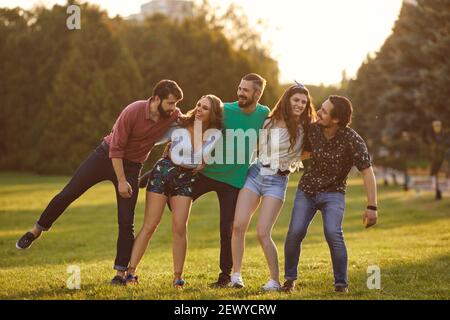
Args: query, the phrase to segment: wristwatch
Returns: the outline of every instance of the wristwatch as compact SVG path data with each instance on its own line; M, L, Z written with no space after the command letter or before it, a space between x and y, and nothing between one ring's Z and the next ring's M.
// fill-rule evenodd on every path
M367 208L367 209L375 211L377 211L377 206L368 205Z

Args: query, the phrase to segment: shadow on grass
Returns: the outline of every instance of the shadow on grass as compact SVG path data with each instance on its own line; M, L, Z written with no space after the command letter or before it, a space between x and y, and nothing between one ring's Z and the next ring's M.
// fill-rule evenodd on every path
M70 290L63 286L50 286L49 288L33 290L22 294L2 294L1 299L92 299L138 299L161 300L171 299L176 300L194 299L201 300L209 299L218 300L238 300L242 299L257 300L346 300L387 299L391 300L406 299L450 299L450 276L448 272L450 265L450 255L441 255L428 260L412 263L399 263L388 266L380 265L381 271L381 290L371 290L367 288L367 277L366 270L351 271L349 275L350 292L346 294L334 293L332 283L325 283L325 279L319 278L311 274L303 274L303 278L297 282L296 290L289 295L281 292L269 293L262 292L258 287L248 286L243 289L212 289L203 284L192 284L181 292L177 292L168 286L167 289L155 288L155 285L132 287L113 287L105 282L83 284L81 290Z
M433 258L418 262L412 263L399 263L388 266L380 265L381 277L381 289L368 289L367 285L368 275L365 270L361 270L349 272L349 288L350 292L347 294L337 294L333 292L333 288L330 284L330 290L324 290L319 278L310 282L303 280L299 281L299 289L286 297L286 299L450 299L450 275L448 271L450 268L450 254L448 255L440 255Z
M71 296L75 296L72 298L80 299L76 297L81 290L91 292L92 297L89 299L95 299L95 295L93 293L97 287L102 284L89 284L87 285L82 285L79 290L71 290L64 286L51 286L48 288L42 289L42 288L31 291L24 294L15 294L7 296L2 297L0 296L1 299L16 300L22 300L45 299L71 299Z
M4 268L50 264L59 264L63 261L79 259L84 262L103 260L114 260L117 235L117 211L114 196L111 193L111 202L104 204L89 205L79 204L74 208L69 207L57 222L50 232L46 233L31 249L21 253L15 249L15 241L36 221L40 213L35 210L0 210L0 232L6 232L0 238L0 251L3 257L7 258L0 261L0 267ZM388 199L382 206L386 208L386 212L380 212L379 225L374 227L371 231L383 230L420 224L437 221L448 222L450 218L450 210L446 210L447 199L441 202L412 200L414 210L408 211L401 207L405 205L403 199ZM189 235L191 242L201 249L219 249L219 208L216 194L212 192L195 201L191 215ZM359 202L350 201L347 210L344 225L344 235L357 234L367 231L363 228L361 221L362 210L359 211ZM285 236L287 231L296 187L290 187L288 191L289 196L279 220L274 230L274 239L277 244L284 243ZM171 232L169 219L171 214L166 211L162 222L150 244L154 249L163 247L170 251ZM321 213L317 212L314 224L310 229L307 236L308 244L325 243L322 228ZM42 177L36 176L28 179L29 175L1 174L2 177L9 177L10 182L2 182L2 185L18 184L23 180L23 184L33 184L33 178L41 183ZM257 217L253 217L247 244L259 246L254 233ZM135 231L140 230L143 213L143 204L141 200L136 211ZM361 195L362 186L353 186L353 195ZM63 178L59 177L45 177L46 181L55 179L59 184ZM429 212L421 209L423 206L431 208Z

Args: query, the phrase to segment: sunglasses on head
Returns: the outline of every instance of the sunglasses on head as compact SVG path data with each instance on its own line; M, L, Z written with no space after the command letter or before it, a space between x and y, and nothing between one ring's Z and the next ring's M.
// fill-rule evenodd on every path
M299 82L295 80L294 79L295 84L295 88L299 88L303 89L308 90L304 85Z

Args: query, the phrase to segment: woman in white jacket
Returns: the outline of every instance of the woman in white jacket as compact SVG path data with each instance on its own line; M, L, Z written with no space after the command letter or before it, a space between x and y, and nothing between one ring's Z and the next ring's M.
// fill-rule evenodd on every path
M260 146L258 157L249 170L245 184L239 194L236 207L232 238L233 271L230 286L237 288L242 288L244 284L241 274L241 269L245 243L245 235L252 216L256 209L261 205L257 226L257 234L270 270L270 279L261 289L266 290L277 290L281 288L279 280L278 251L271 237L272 229L278 217L284 202L288 182L289 174L303 166L300 159L303 146L304 136L309 124L315 120L316 114L308 91L302 84L297 84L288 88L281 97L265 122L262 129L266 129L260 137Z

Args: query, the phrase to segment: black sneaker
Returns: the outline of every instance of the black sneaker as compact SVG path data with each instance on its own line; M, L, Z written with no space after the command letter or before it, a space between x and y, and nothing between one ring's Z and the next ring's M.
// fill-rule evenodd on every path
M343 285L339 286L340 285L336 286L335 287L335 292L343 293L347 293L349 292L348 290L348 286L341 286Z
M126 283L125 284L125 279L122 277L118 275L117 275L111 280L110 284L113 285L125 285Z
M210 287L217 288L226 288L229 284L231 282L231 278L230 275L222 274L220 274L218 278L217 282L212 283L211 282Z
M294 289L295 285L295 281L293 280L286 280L280 290L287 293L291 293Z
M37 237L35 237L33 233L29 232L27 232L17 241L16 246L17 249L22 250L29 248Z

